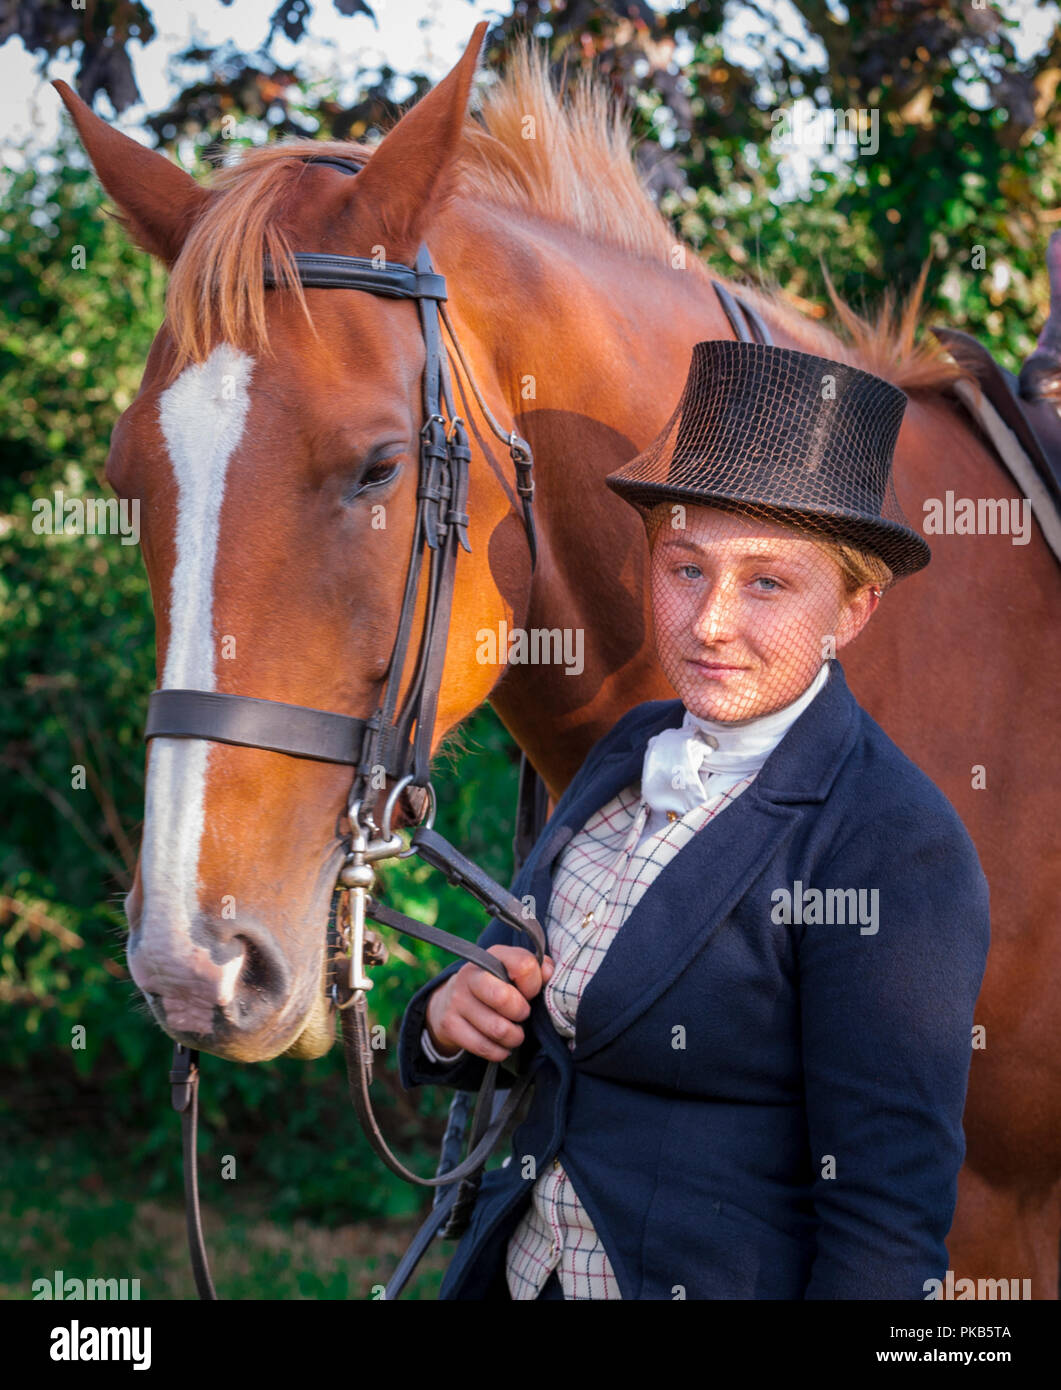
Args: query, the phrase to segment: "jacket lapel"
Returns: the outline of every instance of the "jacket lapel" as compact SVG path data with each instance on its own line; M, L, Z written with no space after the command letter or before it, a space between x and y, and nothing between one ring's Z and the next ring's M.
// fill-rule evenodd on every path
M831 661L830 680L770 756L753 784L667 863L630 912L580 999L572 1060L579 1061L599 1050L644 1013L710 939L806 812L806 804L823 801L855 739L860 712L837 661ZM556 858L589 817L640 776L646 741L662 729L679 726L686 710L681 701L661 702L632 725L615 749L608 750L582 788L572 782L573 796L566 808L559 806L527 868L537 916L546 923Z
M762 871L803 814L800 808L775 805L757 794L754 782L724 812L701 828L690 842L665 865L628 915L582 995L578 1008L573 1061L584 1059L607 1044L650 1007L677 978L693 956L704 947Z

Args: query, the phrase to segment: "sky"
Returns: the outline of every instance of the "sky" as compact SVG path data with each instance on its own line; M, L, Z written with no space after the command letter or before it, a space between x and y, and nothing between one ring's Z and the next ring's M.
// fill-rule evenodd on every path
M385 62L398 71L421 71L437 81L447 73L462 53L477 22L511 12L508 4L489 5L489 0L374 0L378 26L364 15L341 17L329 0L315 0L307 37L297 46L279 38L272 49L278 61L320 77L350 75L339 96L352 102L357 94L353 76L357 69ZM113 123L148 145L152 138L137 127L145 115L165 107L182 85L171 66L174 55L194 41L212 46L232 38L245 53L263 41L277 0L238 0L229 8L214 0L148 0L158 34L147 46L131 44L134 71L144 100ZM46 146L56 138L62 103L19 40L10 40L0 47L0 147L9 168L20 162L11 149L29 134ZM731 0L723 45L730 59L752 67L760 61L762 21L738 0ZM1022 57L1039 51L1061 16L1057 4L1050 4L1033 23L1034 0L1005 0L1004 11L1024 18L1014 40ZM788 0L758 0L760 9L773 17L788 41L799 43L813 62L825 60L819 44L808 40L799 14ZM792 153L793 172L801 182L820 153L809 147ZM52 61L48 76L74 81L77 59ZM648 0L654 8L664 12L680 6L667 0ZM848 17L842 0L828 0L839 19ZM98 114L113 119L107 102L97 104ZM412 92L395 89L399 102Z

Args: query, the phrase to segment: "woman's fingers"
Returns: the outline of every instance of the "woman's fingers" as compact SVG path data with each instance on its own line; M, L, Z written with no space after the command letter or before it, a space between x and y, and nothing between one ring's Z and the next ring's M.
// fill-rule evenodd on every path
M453 1050L460 1048L487 1061L504 1062L510 1054L511 1049L505 1048L492 1041L461 1017L452 1020L451 1031L451 1046Z
M480 967L470 963L457 972L439 1001L442 1011L436 1022L431 1018L432 1006L428 1006L428 1018L433 1036L444 1039L446 1052L461 1047L490 1061L504 1061L525 1039L524 1029L519 1026L530 1014L529 1000L535 997L553 972L554 963L546 956L540 967L534 954L522 948L495 946L488 949L504 965L512 983L506 983Z
M501 1013L482 1003L472 995L459 1003L459 1021L493 1046L501 1049L501 1056L506 1058L511 1050L521 1045L525 1036L523 1028ZM447 1029L455 1037L458 1029L457 1019Z
M473 988L476 996L486 1003L491 1003L516 1020L525 1018L530 1010L518 1008L519 999L528 1000L534 998L540 991L552 970L552 962L546 956L540 968L533 952L519 947L492 946L488 953L496 956L504 966L512 983L508 986L487 971L474 967L477 972Z

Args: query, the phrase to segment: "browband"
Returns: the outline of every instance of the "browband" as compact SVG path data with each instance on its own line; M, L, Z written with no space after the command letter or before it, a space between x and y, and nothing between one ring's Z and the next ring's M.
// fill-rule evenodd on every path
M419 271L399 262L381 263L373 259L326 253L294 253L293 258L303 287L362 290L386 297L428 299L443 301L447 299L445 277L435 272ZM283 288L287 282L277 278L271 259L267 255L262 258L265 286Z

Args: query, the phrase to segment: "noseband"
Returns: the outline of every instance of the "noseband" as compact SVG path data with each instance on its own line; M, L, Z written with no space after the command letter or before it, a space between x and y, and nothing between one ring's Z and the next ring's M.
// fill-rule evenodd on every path
M466 507L470 453L463 419L456 414L439 320L444 322L488 426L510 449L534 573L537 551L533 511L533 456L528 442L498 426L474 381L443 303L447 297L445 278L433 271L427 247L421 244L414 267L343 255L298 252L293 258L302 287L359 290L383 297L417 300L425 351L416 522L397 632L378 707L368 719L245 695L182 689L157 690L151 694L144 738L196 738L355 767L347 803L351 845L339 875L336 925L343 952L333 963L331 1001L340 1012L351 1099L373 1148L390 1169L410 1182L446 1188L387 1288L386 1298L397 1296L433 1235L448 1221L447 1234L456 1234L475 1196L484 1164L531 1082L529 1073L515 1078L497 1115L492 1115L498 1063L489 1063L480 1089L466 1159L431 1179L412 1174L389 1150L375 1120L369 1096L373 1061L365 994L372 986L365 969L386 957L381 941L365 927L367 918L443 948L511 983L498 957L454 935L422 924L372 898L375 861L418 854L479 900L489 912L528 937L540 964L545 950L544 930L522 904L433 830L434 794L430 779L430 756L448 634L458 547L470 553ZM186 1216L193 1271L200 1298L215 1299L201 1228L196 1173L198 1053L177 1043L170 1077L173 1105L182 1115ZM414 671L401 710L395 715L425 548L431 553L426 610ZM430 807L425 823L417 825L407 849L391 825L398 794L409 784L427 789ZM393 780L379 826L365 807L366 795L380 773ZM323 155L307 159L355 175L362 165ZM267 257L264 272L266 286L283 287Z

